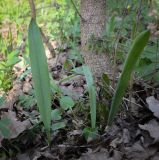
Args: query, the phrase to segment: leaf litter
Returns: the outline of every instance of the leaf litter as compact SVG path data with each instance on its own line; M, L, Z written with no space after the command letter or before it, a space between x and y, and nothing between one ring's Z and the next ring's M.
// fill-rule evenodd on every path
M7 138L0 134L0 149L5 148L7 151L10 147L9 142L15 145L20 152L16 155L17 160L23 159L29 160L44 159L55 160L76 159L83 160L87 159L94 160L118 160L122 159L139 160L146 160L144 159L157 160L159 157L159 150L157 146L159 141L159 124L158 120L159 116L159 101L154 96L152 91L146 90L144 85L140 84L139 88L137 84L133 89L134 93L131 99L133 102L128 111L124 108L122 108L122 113L117 116L111 128L103 129L99 135L99 139L95 141L87 143L88 142L84 139L83 130L86 124L88 114L80 112L79 107L74 106L72 109L73 103L70 99L68 109L71 105L72 112L68 111L58 115L53 121L58 121L62 126L66 125L66 127L56 130L52 133L52 144L50 148L47 146L46 137L42 130L41 124L36 125L39 120L39 113L37 112L36 103L30 108L24 108L19 102L19 97L32 94L32 80L30 73L19 81L17 79L14 83L13 87L8 93L6 97L6 102L0 108L0 115L1 119L8 118L12 121L8 126L8 128L11 132ZM58 81L62 79L67 79L70 75L70 70L64 70L63 66L68 57L69 51L68 51L55 58L48 56L49 69L56 82L65 97L70 96L73 100L77 100L80 98L84 99L85 97L86 84L84 76L78 75L62 82ZM59 108L59 100L54 99L53 110L57 112ZM18 76L25 72L23 69L19 69ZM62 116L64 121L59 121ZM135 92L142 89L142 92ZM30 138L30 133L34 138ZM76 67L76 61L74 61L75 65ZM18 141L18 143L14 142Z
M147 97L146 100L146 101L148 105L149 110L152 111L152 112L156 118L159 118L159 101L157 99L156 100L154 96L149 96L151 97Z

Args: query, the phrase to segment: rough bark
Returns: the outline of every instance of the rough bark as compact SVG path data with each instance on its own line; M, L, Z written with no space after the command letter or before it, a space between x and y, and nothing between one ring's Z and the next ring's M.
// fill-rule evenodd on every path
M106 21L106 0L81 0L81 12L80 12L82 17L81 20L81 37L82 53L84 57L85 61L85 62L91 69L93 73L95 80L102 75L103 72L109 72L109 64L108 57L106 53L100 53L98 54L94 52L88 50L87 43L88 45L88 41L91 35L93 35L98 38L101 37L105 29Z

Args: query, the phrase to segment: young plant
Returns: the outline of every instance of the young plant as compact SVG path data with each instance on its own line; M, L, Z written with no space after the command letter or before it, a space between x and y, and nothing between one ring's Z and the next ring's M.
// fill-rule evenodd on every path
M31 65L32 75L34 85L36 100L37 98L37 104L40 112L41 118L44 124L46 131L47 131L48 139L50 139L51 118L51 102L50 87L50 83L48 67L46 57L44 48L43 44L40 30L37 24L35 19L32 18L29 27L29 31L28 35L29 41L29 53Z
M88 66L84 65L83 67L83 71L86 78L87 86L88 91L89 95L90 111L91 117L91 123L92 129L95 129L96 127L96 95L95 88L93 80L93 77L91 72Z
M4 59L0 61L0 90L4 91L8 91L12 86L13 78L14 80L13 72L12 70L14 65L20 61L19 57L18 59L19 52L17 51L12 51L12 52L7 54L7 55Z
M141 32L137 37L136 37L128 54L128 56L125 62L124 68L121 74L121 76L118 82L116 90L114 95L113 98L111 107L108 119L108 125L112 125L111 124L115 116L118 111L118 110L126 89L128 85L131 75L132 72L140 55L141 54L149 39L150 35L150 31L148 30Z
M86 78L87 88L89 96L90 113L91 117L91 129L90 127L86 127L83 131L84 135L88 142L89 139L90 141L96 139L97 137L97 131L98 133L96 126L96 92L93 80L93 77L89 67L85 65L82 66L83 72Z

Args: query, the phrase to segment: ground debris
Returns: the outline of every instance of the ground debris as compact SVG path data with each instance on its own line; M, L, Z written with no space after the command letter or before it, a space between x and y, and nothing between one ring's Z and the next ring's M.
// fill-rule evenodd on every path
M146 122L144 125L139 124L139 127L144 130L147 131L148 131L149 135L154 139L153 143L159 142L159 123L154 119L150 120L147 124Z
M148 107L150 111L152 111L155 117L159 118L159 101L157 99L156 100L154 96L151 96L146 98L146 102L148 103Z
M9 137L6 138L8 139L12 139L18 137L18 135L22 133L26 130L31 128L31 124L29 120L26 120L22 121L22 122L17 119L16 114L15 112L9 110L8 112L4 112L1 118L3 119L4 118L10 119L10 123L8 127L10 131ZM0 145L1 143L2 142L4 138L2 134L0 134Z
M85 113L80 110L83 106L75 107L71 110L66 111L62 116L67 122L67 127L51 133L52 140L50 149L47 145L46 136L40 123L38 126L38 132L34 133L34 139L30 136L26 136L28 130L32 131L33 126L39 122L39 114L36 106L36 102L30 107L26 108L19 103L20 99L19 96L33 96L32 83L32 78L29 71L29 74L20 81L15 80L13 88L8 92L7 101L0 109L1 113L1 118L8 117L10 118L12 123L9 127L12 132L9 138L10 143L17 141L25 146L26 145L25 149L16 143L16 147L21 151L16 157L17 160L23 159L26 160L68 160L66 159L75 160L84 160L88 159L93 160L144 160L148 159L153 160L157 160L159 156L159 151L157 145L159 141L159 122L155 119L159 118L159 101L152 96L151 93L147 94L148 91L143 88L142 84L136 85L135 93L130 99L124 98L130 101L124 101L127 103L131 103L131 107L127 110L123 109L121 114L117 116L112 126L108 128L101 125L102 130L98 129L100 138L92 143L88 143L84 138L83 129L87 125L89 110L84 106L87 112ZM62 95L69 96L76 100L83 99L85 104L85 97L86 86L85 77L82 75L74 75L71 73L72 65L65 69L63 66L68 57L68 53L61 54L60 53L57 57L48 59L49 69L56 85L60 88ZM53 106L52 104L53 109L59 109L59 105L58 100L55 100ZM0 136L0 141L3 145L4 137ZM19 139L22 134L24 138L19 140ZM139 88L142 91L138 91ZM146 108L148 103L148 109Z
M148 159L156 153L157 149L157 148L154 147L144 148L140 142L139 141L137 142L132 146L130 147L126 147L125 149L125 153L127 158L133 160L144 160Z
M111 150L113 151L107 152L109 151L105 149L101 149L103 150L95 153L91 152L93 153L87 153L83 155L78 159L81 160L89 160L87 159L92 160L121 160L122 158L122 153L116 150Z

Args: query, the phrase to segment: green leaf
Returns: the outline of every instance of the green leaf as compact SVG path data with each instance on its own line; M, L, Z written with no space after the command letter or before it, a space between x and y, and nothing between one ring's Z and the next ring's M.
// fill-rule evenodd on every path
M18 57L19 53L19 51L13 51L7 55L7 59L15 59L13 58Z
M98 132L97 128L93 128L95 129L91 128L87 127L88 128L84 128L83 133L86 140L94 140L98 138Z
M87 84L88 87L93 85L94 84L93 79L93 77L89 67L85 65L83 65L83 71L86 78Z
M64 70L69 70L73 67L74 69L74 65L72 61L73 60L68 59L64 62L63 66Z
M13 58L15 59L9 59L11 60L8 59L6 63L6 67L10 67L15 65L17 63L21 61L17 58Z
M5 95L4 95L0 97L0 107L5 103L6 99Z
M65 127L66 125L66 123L64 122L59 122L52 125L52 130L54 131Z
M91 122L92 128L96 128L96 96L95 85L94 87L93 83L94 85L93 78L92 74L88 66L84 65L83 67L83 71L86 78L88 93L89 91L89 100L90 106Z
M74 105L74 101L72 100L73 99L67 96L64 96L60 98L60 105L64 110L71 109L72 109L72 108Z
M60 110L58 109L54 109L53 111L52 109L51 116L53 121L60 120L61 118L61 114L62 114Z
M29 41L29 53L31 65L32 74L35 93L37 100L37 104L40 112L41 118L44 124L46 130L49 135L51 124L51 104L50 85L49 73L48 68L47 61L43 44L41 34L39 28L34 19L31 19L31 21L29 27L29 31L28 35Z
M102 79L103 83L104 84L108 86L109 86L110 82L108 75L105 73L102 75Z
M26 76L30 74L31 70L30 66L29 68L22 73L19 78L19 80L21 80L26 77Z
M9 126L11 122L11 120L7 118L3 118L5 119L0 120L0 131L5 138L9 137L10 135L10 131Z
M20 59L18 58L19 52L15 51L11 52L7 57L6 66L9 67L13 66L14 65L19 62L20 62Z
M149 39L150 35L150 31L146 30L138 35L135 39L130 50L128 54L128 56L125 62L123 71L122 72L120 79L119 79L115 93L113 97L112 103L108 119L108 125L112 125L111 124L118 110L123 97L126 89L128 85L131 75L132 72L135 67L137 61L139 57L147 43Z
M71 75L66 77L61 80L60 79L60 83L62 83L66 81L70 80L74 77L77 76L73 74Z
M19 104L25 108L28 109L34 106L35 104L36 106L36 98L35 100L34 94L32 95L20 95L19 98Z
M50 82L51 90L53 94L58 93L56 94L61 94L61 90L59 86L57 85L53 79L51 74L49 74L50 80Z
M83 67L77 67L71 70L77 74L83 74Z

